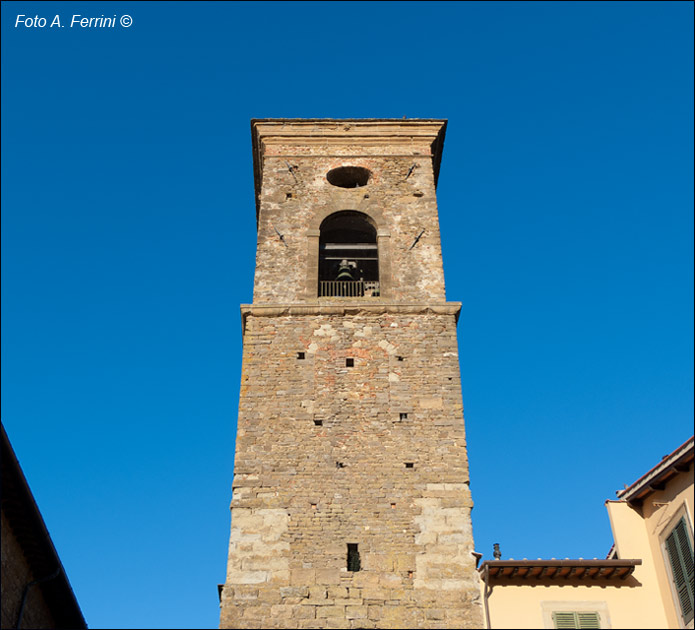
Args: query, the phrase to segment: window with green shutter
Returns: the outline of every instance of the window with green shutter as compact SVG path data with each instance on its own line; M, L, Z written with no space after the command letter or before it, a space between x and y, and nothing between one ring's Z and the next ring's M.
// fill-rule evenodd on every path
M683 516L664 542L670 563L672 576L675 588L680 605L682 617L685 625L694 618L694 569L693 552L685 518Z
M559 629L601 629L599 612L584 612L564 611L562 612L553 612L552 616L554 628Z

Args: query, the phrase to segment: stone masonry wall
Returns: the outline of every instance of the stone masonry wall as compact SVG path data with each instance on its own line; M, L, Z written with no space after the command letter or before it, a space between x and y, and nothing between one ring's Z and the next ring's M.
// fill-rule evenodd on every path
M253 304L242 307L244 340L227 579L221 596L221 628L480 628L483 624L471 526L471 505L456 337L458 303L446 303L434 178L442 146L445 121L359 120L252 120L258 220L258 237ZM346 210L362 212L376 229L380 291L378 297L318 298L319 227L330 214ZM372 173L368 183L355 189L330 185L325 174L341 166L364 167ZM348 545L358 545L360 567L348 566Z
M347 628L480 627L477 574L474 567L467 465L454 316L428 313L361 313L350 315L247 317L232 508L232 529L227 582L223 594L222 627ZM347 571L347 543L358 544L362 570ZM345 366L351 357L354 367Z

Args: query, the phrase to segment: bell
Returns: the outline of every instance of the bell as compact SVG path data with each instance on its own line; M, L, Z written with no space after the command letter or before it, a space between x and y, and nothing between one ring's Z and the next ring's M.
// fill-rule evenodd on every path
M356 267L356 263L351 261L349 262L346 260L342 260L339 265L338 274L336 278L337 281L350 281L354 280L352 273L352 269Z

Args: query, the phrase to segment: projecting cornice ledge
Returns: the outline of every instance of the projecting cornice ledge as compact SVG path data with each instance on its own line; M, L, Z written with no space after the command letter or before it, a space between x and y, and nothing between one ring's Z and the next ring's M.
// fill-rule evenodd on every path
M248 316L261 317L335 315L368 315L391 314L424 314L453 315L457 321L462 306L460 302L424 303L367 302L357 302L348 304L321 303L307 304L271 304L253 305L241 304L242 334L245 330Z

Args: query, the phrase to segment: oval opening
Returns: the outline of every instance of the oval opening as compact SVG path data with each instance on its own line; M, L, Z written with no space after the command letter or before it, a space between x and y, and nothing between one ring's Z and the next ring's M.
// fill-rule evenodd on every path
M333 169L327 173L326 178L331 185L344 188L356 188L364 186L368 183L371 173L368 169L362 167L350 166L346 166Z

